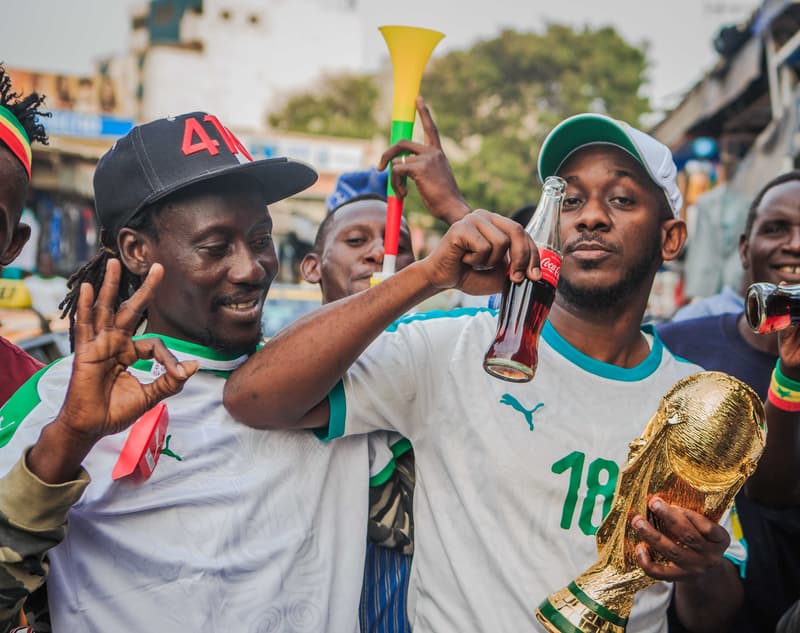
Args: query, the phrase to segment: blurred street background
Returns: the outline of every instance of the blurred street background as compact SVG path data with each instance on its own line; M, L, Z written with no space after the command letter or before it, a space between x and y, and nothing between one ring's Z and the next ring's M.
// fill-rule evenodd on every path
M684 257L658 274L647 318L662 321L687 302L736 285L740 270L735 250L747 206L761 183L797 164L800 151L800 4L784 0L673 0L668 3L646 0L480 1L408 0L400 4L381 0L31 0L13 5L0 25L0 55L18 92L35 90L47 95L49 147L35 146L31 195L25 219L36 229L26 252L5 275L68 276L96 250L97 234L93 216L91 177L96 160L135 123L190 110L212 111L243 140L254 158L285 155L309 162L320 171L319 183L299 196L271 207L281 263L280 282L297 283L298 263L309 247L338 175L372 167L388 143L393 70L377 26L400 23L437 29L446 35L426 68L421 89L435 116L460 185L469 204L508 214L538 199L539 185L535 167L539 144L551 127L566 116L585 111L602 112L648 130L670 147L678 164L691 236ZM428 216L412 190L407 207L417 254L427 253L443 228Z

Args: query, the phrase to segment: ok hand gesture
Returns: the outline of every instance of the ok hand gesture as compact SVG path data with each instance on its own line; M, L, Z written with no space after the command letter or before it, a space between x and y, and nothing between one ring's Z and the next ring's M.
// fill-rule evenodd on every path
M163 399L179 392L188 378L198 370L198 364L193 361L178 362L159 339L151 338L134 341L132 337L163 276L163 268L158 264L153 265L141 287L115 311L114 307L121 276L120 261L111 258L107 264L104 279L96 301L91 284L83 284L80 290L75 327L75 348L72 374L64 403L56 419L42 431L41 437L28 456L28 467L42 479L51 483L68 480L75 474L80 463L100 438L124 430L146 411ZM165 372L149 384L142 384L126 370L139 359L153 359L164 367Z

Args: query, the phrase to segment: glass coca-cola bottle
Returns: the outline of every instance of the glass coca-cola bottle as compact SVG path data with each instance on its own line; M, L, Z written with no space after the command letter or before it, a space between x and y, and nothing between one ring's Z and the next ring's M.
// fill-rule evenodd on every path
M545 179L540 201L533 216L526 229L538 247L542 277L536 283L528 279L515 283L507 277L501 301L496 336L485 356L483 363L484 369L493 376L512 382L527 382L533 378L538 360L538 340L554 298L559 276L561 263L560 216L566 185L564 180L556 176Z
M754 332L764 334L778 331L790 326L800 324L800 285L777 285L769 283L755 283L750 286L746 295L745 314L749 325Z

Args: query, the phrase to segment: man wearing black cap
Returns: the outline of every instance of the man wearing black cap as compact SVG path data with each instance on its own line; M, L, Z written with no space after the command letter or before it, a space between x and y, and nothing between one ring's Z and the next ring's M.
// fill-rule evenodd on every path
M211 115L197 112L137 126L100 160L95 175L96 208L102 231L103 252L72 277L67 304L76 354L53 364L24 385L0 411L0 472L6 473L0 493L1 532L19 540L18 555L1 555L0 577L6 607L12 609L47 572L45 553L63 537L67 519L70 527L64 542L50 551L47 585L53 628L60 631L143 631L151 629L199 631L356 631L368 500L368 454L365 441L325 444L310 434L256 432L233 421L222 406L222 389L227 375L247 359L260 341L260 319L264 300L277 268L268 204L309 187L318 177L308 165L281 158L253 162L239 141ZM122 431L165 396L166 415L156 419L153 434L136 447L134 431L151 430L143 416L128 437ZM25 574L25 582L13 582L14 574Z
M498 327L495 314L482 309L398 318L414 304L445 287L498 291L508 270L513 282L524 278L517 266L521 236L481 210L452 225L446 240L428 258L412 264L375 287L335 303L287 328L233 374L225 386L225 403L235 417L257 428L312 428L332 439L380 429L399 432L410 440L416 455L415 550L408 599L409 620L415 633L542 631L533 614L538 604L553 623L560 615L545 598L568 584L597 560L596 529L612 506L616 482L631 441L639 435L674 382L700 369L669 354L652 328L639 328L654 277L661 262L678 256L687 232L678 214L682 203L670 151L656 140L622 122L598 115L579 115L557 125L546 140L539 157L540 178L558 175L568 182L561 222L563 260L557 298L539 341L539 364L534 381L525 384L502 382L485 373L481 363ZM740 602L742 591L736 566L743 564L744 550L725 527L653 495L646 514L626 517L639 539L631 556L650 577L663 580L637 593L629 621L611 614L615 630L643 633L666 633L666 611L674 592L677 617L691 631L723 632ZM400 142L392 152L412 152L393 162L393 176L424 177L419 168L430 156L413 143ZM605 611L575 588L574 603L590 604L596 615ZM312 354L316 362L298 371L292 359ZM462 204L448 195L438 212ZM540 277L538 269L526 273L531 280ZM561 630L574 630L565 618Z

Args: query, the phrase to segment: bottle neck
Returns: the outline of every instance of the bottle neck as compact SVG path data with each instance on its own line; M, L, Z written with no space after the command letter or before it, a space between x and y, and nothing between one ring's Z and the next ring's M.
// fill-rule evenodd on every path
M560 217L563 195L549 195L545 193L542 197L532 218L527 226L526 230L537 245L560 254L561 250L560 227Z

